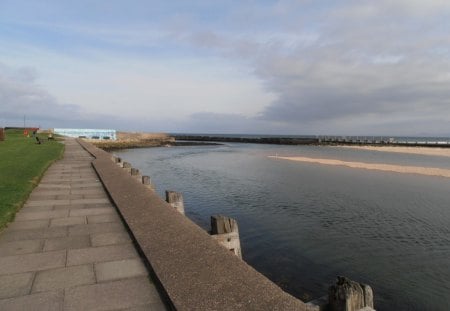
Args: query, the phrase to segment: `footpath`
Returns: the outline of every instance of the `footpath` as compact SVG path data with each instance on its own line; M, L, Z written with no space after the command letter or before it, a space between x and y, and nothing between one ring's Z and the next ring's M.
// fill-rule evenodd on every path
M115 208L111 203L91 165L93 157L74 140L66 139L65 157L51 166L24 206L17 214L15 219L0 235L0 310L167 310L164 305Z

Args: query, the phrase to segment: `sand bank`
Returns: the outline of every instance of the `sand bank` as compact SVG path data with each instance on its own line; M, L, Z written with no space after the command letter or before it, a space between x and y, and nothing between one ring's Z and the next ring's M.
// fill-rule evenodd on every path
M416 174L432 176L438 176L450 178L450 169L446 169L425 167L407 166L384 164L369 163L359 162L351 162L332 159L309 158L305 157L283 157L269 156L272 158L287 160L296 161L319 164L339 166L344 166L346 167L363 169L384 171L401 173Z
M432 147L434 148L420 147L414 147L392 146L339 146L331 148L346 148L375 151L388 152L400 153L415 154L424 155L439 156L450 157L450 148L440 148Z

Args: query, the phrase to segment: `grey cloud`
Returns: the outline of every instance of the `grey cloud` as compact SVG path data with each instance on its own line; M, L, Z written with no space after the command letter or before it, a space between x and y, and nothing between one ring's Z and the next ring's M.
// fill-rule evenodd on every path
M1 102L0 112L1 118L8 122L15 122L12 120L21 120L25 114L36 122L42 122L64 120L73 118L80 114L79 107L71 105L62 105L58 104L55 98L36 84L36 80L37 74L35 70L30 68L23 68L15 69L2 65L0 68L0 104Z
M184 131L185 128L189 128L191 132L204 133L256 133L260 132L263 122L260 121L253 118L249 118L238 114L226 114L203 112L191 114L189 121L188 119L185 124L179 124L179 131Z
M420 131L429 133L437 132L450 134L450 65L446 55L436 55L436 49L449 50L448 35L446 40L439 41L440 35L435 33L434 29L418 32L413 29L408 29L409 25L391 20L392 23L376 24L375 20L368 19L364 25L356 25L351 21L329 20L328 30L334 28L328 34L326 28L321 35L322 42L327 42L326 46L315 45L306 49L300 48L287 56L276 50L267 51L266 57L254 60L255 73L264 80L267 89L278 94L278 99L262 112L261 118L270 121L307 124L318 133L327 128L330 134L341 131L366 132L377 133L391 131L391 134L401 133L405 134L405 127L413 135ZM362 125L354 120L359 118L365 121ZM351 123L355 126L348 126L345 122ZM436 128L437 123L443 128ZM413 124L420 124L420 128Z
M254 69L255 75L260 78L266 90L279 97L251 121L266 122L268 126L278 125L286 130L314 132L380 133L390 131L392 135L409 131L412 135L419 133L450 133L450 64L447 59L450 48L450 38L444 28L449 25L450 7L445 1L400 1L394 4L390 1L379 1L373 3L348 1L335 8L323 6L312 11L313 16L303 16L294 3L285 2L283 12L274 13L279 19L283 33L270 35L263 41L264 33L236 35L210 31L207 36L191 35L191 43L198 47L211 49L227 57L243 60ZM234 122L251 122L247 119L235 118ZM309 35L311 39L305 44L304 38ZM305 20L316 26L308 27ZM421 128L412 126L419 123ZM312 4L302 3L306 7ZM436 128L437 123L443 128Z
M264 75L270 82L269 87L276 91L280 98L263 112L263 118L268 120L305 121L324 120L344 118L350 115L356 117L369 114L376 116L408 115L413 116L432 112L437 115L450 111L450 92L447 81L436 81L436 75L425 68L407 63L392 67L384 66L367 65L355 71L352 67L341 66L338 74L334 73L325 66L316 66L314 70L304 72L300 70L295 77L290 67L285 73L277 67L275 75L265 71Z
M4 126L22 126L24 116L26 116L27 126L55 127L110 127L111 125L120 121L116 118L109 116L97 115L91 115L84 113L80 107L76 105L64 104L59 103L57 99L44 89L37 84L37 79L38 75L35 69L26 67L15 68L0 63L0 122Z

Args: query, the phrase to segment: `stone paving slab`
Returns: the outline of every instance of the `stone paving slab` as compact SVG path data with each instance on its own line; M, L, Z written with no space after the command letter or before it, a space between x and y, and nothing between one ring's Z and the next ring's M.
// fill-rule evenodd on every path
M53 210L49 211L33 212L27 212L26 209L19 211L16 215L15 219L16 221L37 220L68 217L68 211L66 210ZM51 204L46 204L49 205L53 205ZM50 202L54 202L56 201L52 201Z
M73 203L69 206L57 206L53 207L53 210L61 210L68 209L73 210L77 209L94 208L106 208L104 207L110 208L114 208L115 211L115 208L109 203L101 203L81 204L73 204Z
M114 261L108 262L103 262L95 264L95 269L96 277L99 282L115 280L125 278L129 278L134 277L143 276L147 275L147 271L141 260L137 259L127 259L125 260Z
M15 221L7 227L11 230L18 230L31 229L48 228L49 226L49 219L41 219L43 220L39 220L19 221Z
M87 265L83 265L70 267L66 267L57 269L41 271L37 273L35 279L33 283L32 292L38 292L47 291L66 288L81 285L94 284L96 280L94 273L93 265L89 264Z
M46 183L45 181L41 181L37 189L41 189L45 188L49 189L69 189L72 187L69 185L63 185L56 183Z
M96 194L105 196L106 192L102 189L104 188L96 187L98 188L85 189L81 190L77 189L73 189L69 192L72 194L85 194L83 195L90 194Z
M67 266L79 265L87 263L91 263L114 260L131 258L138 257L138 255L133 245L131 244L125 244L121 245L116 245L97 247L93 247L81 249L76 249L68 250L67 259Z
M150 304L156 302L160 299L154 287L150 286L147 276L138 278L128 279L123 280L92 285L82 286L66 289L64 310L114 310L127 308L141 305Z
M56 291L46 292L30 295L21 296L7 299L0 299L0 310L15 311L34 310L57 311L62 310L63 305L64 293L62 290Z
M92 246L102 246L113 245L129 243L131 242L131 240L129 236L123 232L109 232L107 233L102 233L92 234L91 236L91 240Z
M75 140L66 140L64 159L53 164L48 170L23 207L16 215L15 219L0 235L0 310L145 310L167 310L153 283L148 277L148 272L137 252L127 231L117 211L110 201L91 164L93 158Z
M69 234L70 236L75 235L83 235L97 233L118 232L122 232L125 230L123 225L120 223L101 223L97 224L77 225L69 227Z
M87 220L88 224L99 223L119 222L121 221L121 220L118 215L114 214L105 214L103 215L93 215L87 216Z
M27 240L8 242L0 244L0 257L3 257L23 254L32 253L37 253L41 251L43 247L44 240Z
M110 207L106 207L102 208L98 207L100 208L90 208L71 210L70 213L70 217L79 216L97 215L112 214L117 214L117 213L114 208Z
M42 206L48 206L63 205L67 205L71 204L70 200L58 200L54 199L52 200L46 200L32 201L28 201L25 205L25 207Z
M6 275L0 276L0 299L8 298L16 296L20 296L29 294L31 289L32 283L34 277L34 273L29 272L27 273L16 274Z
M67 227L50 227L48 228L37 229L25 230L5 230L0 236L0 245L4 242L24 240L42 239L60 237L67 236L68 232Z
M66 251L53 251L55 252L37 253L26 254L16 255L12 256L0 257L0 275L18 273L22 272L37 271L59 267L65 266L66 260Z
M60 226L66 226L73 225L86 224L87 222L86 217L82 216L78 217L69 217L61 218L51 219L50 224L51 227Z
M47 239L46 238L43 250L44 252L57 250L70 249L86 248L91 246L90 238L89 235L81 235L79 236L72 236L59 238Z
M24 207L20 210L22 211L27 212L34 212L47 211L54 210L54 207L52 206L37 206L33 207ZM8 225L10 226L14 223L12 223Z

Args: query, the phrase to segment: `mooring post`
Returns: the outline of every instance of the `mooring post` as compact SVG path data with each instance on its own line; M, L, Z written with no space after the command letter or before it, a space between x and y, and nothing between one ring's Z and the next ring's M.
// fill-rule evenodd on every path
M148 176L142 176L141 180L143 185L144 185L151 190L155 191L155 187L151 180L152 179Z
M116 164L119 164L121 162L121 158L117 156L113 156L111 157L112 161Z
M123 162L123 164L122 168L128 172L130 175L131 173L132 165L128 162Z
M141 181L141 175L139 171L139 169L135 168L131 168L131 172L130 170L131 176L132 176L138 180Z
M242 254L239 235L238 226L236 220L222 215L215 215L211 217L211 236L227 249L231 251L237 256L242 259Z
M336 284L329 287L329 310L334 311L356 311L364 308L364 310L373 310L374 306L373 301L373 291L369 285L359 283L342 276L338 276Z
M116 164L120 167L123 167L123 162L121 158L119 157L118 156Z
M185 214L183 197L181 193L173 191L166 190L166 202L170 204L173 207L179 212L184 215Z

